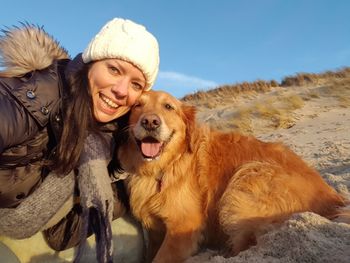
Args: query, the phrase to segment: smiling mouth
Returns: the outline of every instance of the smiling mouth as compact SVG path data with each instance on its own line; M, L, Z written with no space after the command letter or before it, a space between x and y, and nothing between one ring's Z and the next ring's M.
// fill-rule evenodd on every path
M137 140L137 143L141 151L143 158L149 161L156 159L159 157L162 151L164 143L159 141L156 139L150 136L148 137L146 137L141 140Z
M116 109L120 106L114 102L109 98L101 93L99 93L99 97L107 107L114 109Z

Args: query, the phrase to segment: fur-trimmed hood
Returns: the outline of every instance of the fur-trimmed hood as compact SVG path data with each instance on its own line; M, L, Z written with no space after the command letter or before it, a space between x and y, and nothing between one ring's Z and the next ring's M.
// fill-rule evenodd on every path
M2 34L0 37L0 66L4 68L0 72L0 77L15 77L22 76L27 73L36 70L40 70L46 68L52 64L54 60L69 58L68 52L52 37L41 27L23 23L21 27L15 27L1 30Z

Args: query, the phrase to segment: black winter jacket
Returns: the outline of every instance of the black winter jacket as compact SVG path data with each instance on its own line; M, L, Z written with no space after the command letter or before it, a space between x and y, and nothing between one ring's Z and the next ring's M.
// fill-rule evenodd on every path
M42 161L49 156L56 143L56 136L59 136L61 123L61 101L64 79L64 70L67 64L68 60L60 60L55 62L46 69L34 71L20 78L0 78L0 192L0 208L15 207L39 186L45 174L42 167Z

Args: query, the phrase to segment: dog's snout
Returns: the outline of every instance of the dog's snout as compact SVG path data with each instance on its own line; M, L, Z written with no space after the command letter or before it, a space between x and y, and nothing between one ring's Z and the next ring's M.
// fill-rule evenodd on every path
M154 114L149 114L144 116L143 116L141 120L141 124L145 129L150 131L153 130L157 129L160 126L161 122L161 121L158 115Z

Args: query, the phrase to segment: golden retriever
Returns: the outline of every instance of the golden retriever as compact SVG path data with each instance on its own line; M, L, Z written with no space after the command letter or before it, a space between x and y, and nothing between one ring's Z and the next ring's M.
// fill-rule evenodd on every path
M281 143L264 142L250 136L245 136L238 133L224 133L199 124L195 121L195 108L184 104L165 92L150 91L143 94L131 110L128 129L129 139L119 148L118 157L123 170L131 174L127 180L131 211L149 232L148 261L168 263L173 262L182 262L196 252L200 246L223 250L224 255L234 255L256 243L256 237L268 230L271 225L280 223L287 219L294 212L311 211L328 218L333 218L339 215L341 207L345 205L346 200L325 183L317 171L309 167L302 159Z

